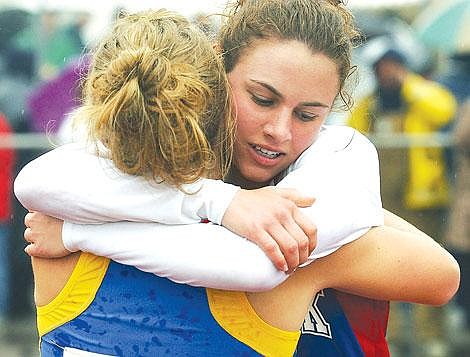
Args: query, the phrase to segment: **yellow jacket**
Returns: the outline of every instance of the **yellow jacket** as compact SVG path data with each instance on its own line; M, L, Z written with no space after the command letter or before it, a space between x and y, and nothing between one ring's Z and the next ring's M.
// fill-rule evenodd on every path
M403 83L401 91L401 95L405 105L405 109L400 115L401 127L404 133L419 134L436 132L452 120L456 110L457 104L452 94L440 85L415 74L408 74ZM448 187L442 148L412 147L409 150L409 170L406 190L404 200L406 207L413 209L421 209L445 206L448 202ZM372 118L376 117L375 109L376 105L374 96L369 96L358 103L349 120L349 125L366 134L370 132L373 123Z

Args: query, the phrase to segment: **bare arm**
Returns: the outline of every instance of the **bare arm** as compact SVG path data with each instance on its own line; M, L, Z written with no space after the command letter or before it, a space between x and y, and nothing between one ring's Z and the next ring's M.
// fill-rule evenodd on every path
M399 300L425 304L438 305L446 303L456 292L459 281L459 268L454 259L430 238L420 232L410 233L394 228L382 226L372 229L362 237L344 246L330 255L319 259L307 266L296 270L284 283L269 291L248 294L250 302L260 316L267 322L280 324L283 328L298 329L304 320L306 311L315 295L319 290L329 287L380 300ZM387 223L405 228L409 225L391 214Z
M411 233L431 239L431 238L416 227L402 218L391 212L383 208L384 216L384 220L385 226L391 227L402 231Z
M341 248L333 254L327 257L319 259L304 269L312 269L309 273L309 279L321 280L322 287L331 287L351 293L381 300L399 300L424 304L439 305L447 303L457 291L460 279L460 273L458 264L450 254L430 237L399 217L389 212L385 212L385 219L387 226L373 228L359 239Z

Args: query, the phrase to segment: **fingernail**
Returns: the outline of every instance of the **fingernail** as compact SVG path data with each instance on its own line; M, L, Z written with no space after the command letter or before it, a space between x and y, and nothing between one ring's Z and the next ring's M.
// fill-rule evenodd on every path
M288 268L287 264L283 264L282 267L282 269L281 270L285 272L289 271L288 270Z

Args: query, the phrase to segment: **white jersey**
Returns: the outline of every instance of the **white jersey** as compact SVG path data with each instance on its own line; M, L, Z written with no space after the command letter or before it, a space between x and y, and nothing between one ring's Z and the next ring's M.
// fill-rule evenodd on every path
M188 195L165 184L151 184L141 178L123 174L117 171L110 162L74 146L60 148L44 155L26 166L15 181L15 192L18 198L28 209L40 211L69 221L64 224L63 237L65 246L72 251L80 250L107 257L124 264L133 265L140 269L181 283L229 290L260 291L273 288L287 278L286 274L275 269L270 260L256 245L215 224L167 225L171 223L191 223L205 217L218 224L238 187L205 179L187 188L199 190L196 195ZM343 245L361 236L372 227L383 224L378 159L376 149L363 135L348 127L325 126L317 139L286 171L285 177L276 185L293 188L317 198L313 206L302 209L317 225L317 246L308 261L330 254ZM71 221L93 223L119 221L150 222L148 223L122 222L99 224L76 224Z

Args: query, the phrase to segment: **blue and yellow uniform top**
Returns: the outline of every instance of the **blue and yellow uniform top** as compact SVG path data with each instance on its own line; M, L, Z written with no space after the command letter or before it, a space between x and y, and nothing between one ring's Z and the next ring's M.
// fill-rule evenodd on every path
M37 308L37 319L42 357L53 356L62 356L65 347L102 354L117 356L246 356L291 356L294 352L301 333L294 331L284 331L267 324L259 318L249 303L244 293L198 288L176 283L139 270L134 267L124 265L83 252L65 287L51 303Z
M302 335L299 341L296 353L297 357L309 357L313 356L330 357L337 357L341 356L354 357L372 356L377 357L390 357L386 337L386 332L389 306L388 302L369 299L344 293L330 289L326 289L317 293L302 326Z

